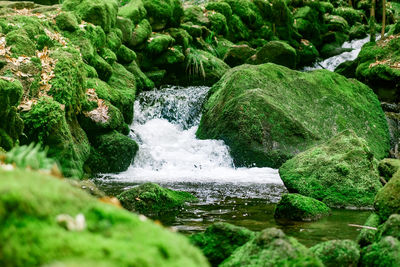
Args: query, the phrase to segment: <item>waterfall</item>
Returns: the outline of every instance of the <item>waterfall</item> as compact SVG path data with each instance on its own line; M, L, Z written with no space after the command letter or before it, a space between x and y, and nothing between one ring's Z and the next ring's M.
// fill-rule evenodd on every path
M187 182L194 183L243 183L282 184L278 171L270 168L235 168L233 161L229 153L229 149L222 140L198 140L195 135L200 121L202 104L210 87L189 87L185 88L169 87L163 89L141 93L137 98L134 109L135 119L131 127L131 136L139 145L139 151L132 165L123 173L107 175L108 179L113 179L114 181L139 183L147 181L161 183Z

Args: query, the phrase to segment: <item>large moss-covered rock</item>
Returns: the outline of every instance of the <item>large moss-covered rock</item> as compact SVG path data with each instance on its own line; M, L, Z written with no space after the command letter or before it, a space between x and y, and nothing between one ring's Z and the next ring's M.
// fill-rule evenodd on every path
M388 267L386 266L394 267L399 266L400 258L400 241L392 236L388 236L377 242L363 249L361 253L361 257L359 266L368 267L366 266Z
M376 196L374 205L377 212L382 221L385 221L391 214L400 213L400 198L398 197L400 193L400 174L398 171L387 184L380 190Z
M356 71L356 78L372 87L380 100L388 102L398 102L399 98L400 71L398 67L400 60L400 36L393 36L392 38L381 40L375 43L369 43L364 45L357 59L358 65Z
M280 41L271 41L264 46L253 56L248 60L248 63L253 64L273 63L285 66L291 68L295 68L296 64L297 54L295 49L288 44L284 42Z
M279 171L282 179L289 192L296 192L319 200L331 207L356 207L360 208L367 207L372 207L374 200L376 194L382 186L379 177L377 169L377 162L364 140L356 136L354 132L350 130L346 130L331 139L325 143L319 145L297 155L283 164Z
M7 46L10 46L11 51L13 55L17 57L22 56L31 56L35 55L35 45L30 38L27 32L22 28L23 29L14 30L6 34L6 40Z
M86 135L79 125L75 116L71 115L67 122L66 113L61 104L49 97L42 97L29 111L21 114L24 121L25 127L24 133L27 135L28 141L40 142L42 144L49 147L48 155L58 161L65 176L81 177L83 173L83 165L89 155L90 146Z
M370 149L377 158L383 158L389 151L389 137L387 124L379 102L371 89L361 83L354 80L350 80L331 72L323 70L307 73L296 72L281 66L269 64L255 66L243 65L228 71L220 81L214 85L204 106L204 112L196 135L202 139L222 139L230 147L230 151L237 166L251 165L278 167L288 159L314 145L328 140L339 132L349 128L354 130L361 137L365 138Z
M330 208L325 205L324 203L312 198L304 196L297 194L284 194L281 199L277 205L274 212L274 217L278 219L285 219L297 221L314 221L319 219L330 214Z
M128 45L131 47L135 47L142 44L150 37L152 33L152 29L150 24L148 20L144 19L138 24L136 26L133 30L131 38L128 42Z
M118 9L118 4L116 0L64 0L62 8L65 10L74 12L76 15L85 21L101 26L106 32L110 31L115 25Z
M254 238L241 247L234 251L234 253L219 266L223 267L238 266L247 267L286 266L323 266L320 260L304 246L295 239L291 237L287 237L282 231L274 228L269 228L262 231Z
M72 32L78 29L78 22L76 16L71 12L61 12L56 18L56 23L59 28L59 29Z
M23 89L22 84L18 81L13 79L9 80L4 78L0 78L0 107L1 105L0 114L0 147L6 150L10 150L14 145L18 143L19 136L22 134L23 128L23 123L17 111L17 107L19 104L23 93Z
M106 134L96 136L91 139L91 144L92 146L90 156L86 163L92 173L113 173L125 171L129 167L133 160L138 150L138 146L136 142L130 138L116 131L111 132Z
M379 174L387 181L389 181L393 176L400 168L400 160L398 159L387 158L380 161L378 166Z
M323 262L325 267L348 266L357 266L360 258L360 251L358 245L354 241L348 240L333 240L325 242L316 245L309 249Z
M118 197L123 207L131 211L134 211L142 214L149 215L154 215L165 214L172 211L176 210L182 207L185 202L190 202L195 201L198 199L189 193L181 191L176 191L164 188L156 184L150 183L146 183L123 192Z
M255 233L243 227L235 226L227 223L223 223L219 222L221 223L216 223L208 227L204 233L200 233L190 236L191 243L200 248L209 261L213 266L217 266L231 255L237 248L242 246L255 236Z
M144 6L147 11L147 16L151 25L152 25L153 30L158 31L164 29L168 25L174 27L179 26L181 18L183 15L183 9L181 1L177 0L143 0Z
M118 13L119 16L130 19L134 23L136 24L140 22L147 14L147 12L145 8L142 0L131 0L129 1L124 1L125 3L123 6L119 8Z
M186 238L167 230L155 224L129 212L101 202L83 191L72 186L66 182L41 173L20 170L6 171L0 168L0 220L1 266L57 266L61 263L68 262L75 262L64 266L196 266L208 266L206 260L197 249L190 245ZM93 264L87 265L88 261Z
M223 58L224 60L229 66L234 67L245 63L248 58L252 56L256 53L256 50L252 48L247 45L234 45L229 48Z
M376 240L381 240L382 238L386 236L390 236L394 237L398 239L400 238L400 215L398 214L392 214L387 220L384 224L379 227L379 230L376 237L378 239Z

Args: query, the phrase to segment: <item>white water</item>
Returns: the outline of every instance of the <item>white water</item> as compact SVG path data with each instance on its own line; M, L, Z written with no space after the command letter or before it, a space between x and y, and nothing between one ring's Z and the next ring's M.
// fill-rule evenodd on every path
M353 40L349 42L345 42L342 46L342 48L352 49L352 50L348 52L344 52L336 56L331 57L326 59L323 61L315 63L313 66L304 68L305 71L310 71L320 69L326 69L332 71L333 71L342 63L346 61L351 61L356 59L360 52L362 47L365 43L369 42L370 38L369 34L368 36L363 39ZM380 35L377 35L376 40L380 40Z
M135 120L131 127L132 137L139 145L139 152L130 168L123 173L107 175L107 179L120 182L132 182L139 183L148 181L162 183L234 183L283 184L279 176L278 171L270 168L235 168L227 146L222 141L214 140L198 140L195 135L200 119L201 106L209 89L208 87L193 87L183 88L171 87L161 90L145 92L140 95L135 103Z

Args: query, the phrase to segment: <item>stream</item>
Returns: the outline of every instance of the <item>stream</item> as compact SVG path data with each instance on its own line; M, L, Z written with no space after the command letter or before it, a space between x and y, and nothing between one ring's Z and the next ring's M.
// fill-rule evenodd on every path
M187 204L179 213L167 215L156 219L180 232L187 234L203 231L212 223L223 221L254 230L261 230L268 227L276 227L281 229L287 234L295 237L308 247L323 241L335 239L356 239L359 230L347 224L363 224L372 211L333 210L332 215L317 222L300 222L276 221L273 216L274 208L283 193L287 191L276 169L266 168L236 168L229 153L229 149L221 140L198 140L195 135L201 116L201 108L210 87L181 87L169 86L160 89L141 93L137 98L134 106L135 118L131 126L131 138L138 143L140 148L133 164L124 172L117 174L104 174L95 179L96 184L108 194L114 196L136 185L147 182L154 182L171 189L190 192L199 198L199 202ZM331 58L305 69L309 71L320 68L332 70L342 62L356 58L363 44L370 39L364 39L345 43L344 47L352 48L353 50Z

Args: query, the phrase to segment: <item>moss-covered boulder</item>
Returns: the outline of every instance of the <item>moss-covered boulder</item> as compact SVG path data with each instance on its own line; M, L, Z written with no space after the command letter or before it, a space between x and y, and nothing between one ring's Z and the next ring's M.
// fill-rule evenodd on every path
M398 197L400 193L400 173L396 173L386 185L378 192L376 196L374 205L377 213L382 221L386 221L391 214L400 214L400 198Z
M20 117L17 111L17 107L20 103L23 92L23 88L21 83L17 80L0 77L0 106L2 107L0 110L0 147L6 150L10 150L12 147L18 143L19 136L22 134L23 128L23 122Z
M115 26L118 9L118 2L115 0L64 0L62 6L63 10L70 11L74 12L77 16L83 20L100 26L107 32L111 30Z
M358 245L354 241L348 240L330 240L332 241L327 241L316 245L309 249L323 262L325 267L348 266L357 266L360 258L360 251Z
M226 17L228 20L232 15L232 10L231 6L227 3L222 1L218 1L214 2L208 2L205 7L207 10L211 11L215 11L220 13Z
M390 236L400 239L400 215L398 214L392 214L387 220L384 224L379 227L379 230L376 237L378 241L379 240L380 240L386 236Z
M91 138L91 145L92 145L89 159L86 163L92 173L113 173L125 171L129 167L133 160L139 148L136 142L130 138L116 131L111 132L106 134L99 135Z
M190 245L187 239L129 212L101 202L83 191L74 187L62 180L41 173L20 170L6 171L0 168L0 208L0 242L8 246L1 246L0 266L31 266L54 265L60 262L73 262L77 263L65 266L76 266L80 265L93 266L209 266L199 250ZM92 261L92 265L85 264Z
M394 267L399 265L400 259L400 241L392 236L388 236L369 246L364 248L361 252L361 257L359 266L368 267L366 266L371 266L384 267L389 266Z
M378 166L379 174L387 181L389 181L393 176L400 168L400 160L398 159L387 158L380 161Z
M377 231L377 229L373 229L373 228L377 228L380 224L381 221L379 217L376 213L372 213L368 218L364 225L364 226L371 227L370 229L365 228L361 230L357 238L357 243L361 246L359 247L364 247L369 245L375 242Z
M364 45L357 59L358 63L356 74L357 79L369 85L375 92L381 101L392 102L398 102L399 98L400 71L398 67L400 60L400 36L394 36L390 38L381 40L375 43L368 43Z
M174 27L179 26L181 18L183 15L183 9L181 1L177 0L143 0L144 6L147 12L147 16L151 25L153 30L158 31L164 29L167 25Z
M166 51L170 47L175 43L175 40L170 35L162 34L153 34L148 41L146 49L146 52L153 57L155 57Z
M362 22L365 15L363 11L351 8L352 7L339 7L333 10L333 15L337 15L344 18L348 23L351 26L355 25L357 22L360 23Z
M297 54L295 49L288 44L284 42L280 41L271 41L264 46L253 56L248 60L248 63L253 64L273 63L285 66L289 68L295 68L296 64Z
M180 208L187 202L192 202L198 199L189 193L181 191L176 191L164 188L156 184L150 183L146 183L141 185L140 185L126 191L117 196L121 203L123 207L131 211L134 211L146 215L154 215L165 214L172 211L176 210Z
M252 48L247 45L234 45L229 48L226 53L223 59L229 66L233 67L244 64L247 60L249 57L253 56L256 52L256 50Z
M144 19L138 24L136 26L133 30L131 38L128 42L128 46L133 47L135 47L143 44L150 37L152 33L152 29L150 24L148 20Z
M133 62L126 66L125 67L126 69L134 75L138 92L154 89L154 83L143 73L138 65L134 60Z
M60 30L73 32L78 29L78 21L75 15L71 12L61 12L56 18L56 23L58 27Z
M364 140L360 138L351 130L346 130L331 139L325 143L319 145L297 155L283 164L279 171L282 179L289 192L296 192L319 200L331 207L349 208L352 207L362 208L367 207L372 207L376 193L382 188L377 169L377 162Z
M32 109L21 114L24 121L25 127L24 132L28 138L28 142L38 142L49 147L48 155L57 160L60 164L63 174L67 176L81 177L83 173L83 165L89 156L90 146L86 135L79 125L75 116L70 116L67 122L66 116L66 112L61 104L49 97L42 97L37 103L32 106Z
M361 137L365 138L373 154L379 159L387 155L389 148L389 136L386 120L380 104L372 90L361 83L354 80L348 80L342 76L323 70L306 73L297 72L274 64L266 64L257 66L243 65L228 71L220 81L214 85L204 106L204 112L196 135L202 139L222 139L230 147L230 151L236 165L279 167L286 160L314 145L328 140L339 132L349 128L354 130Z
M216 223L208 227L207 228L204 233L200 233L190 236L190 240L192 244L200 248L209 261L213 266L217 266L226 259L239 247L240 247L252 239L256 234L253 232L243 227L239 227L226 223L219 222L221 223Z
M119 8L118 12L118 16L119 16L130 19L135 24L139 23L142 19L146 17L147 13L142 0L132 0L128 1L122 1L123 5Z
M262 266L323 266L320 260L304 246L295 239L291 237L287 237L282 231L274 228L269 228L262 231L247 243L234 251L234 253L220 265L221 267L240 266L246 267L251 266L255 267Z
M281 199L277 205L274 212L274 217L277 219L284 219L298 221L315 221L325 216L329 215L331 211L330 208L323 203L315 199L297 194L284 194Z
M6 40L7 46L10 46L11 51L15 57L23 56L31 56L35 55L35 49L36 47L34 43L33 43L25 29L21 28L21 29L10 31L6 36Z

